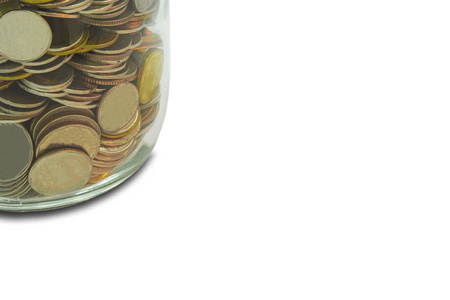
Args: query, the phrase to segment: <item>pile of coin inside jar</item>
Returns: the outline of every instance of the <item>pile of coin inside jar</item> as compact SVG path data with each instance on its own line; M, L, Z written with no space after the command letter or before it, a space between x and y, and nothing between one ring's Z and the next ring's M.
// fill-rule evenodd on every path
M136 149L142 138L152 126L159 110L160 87L164 56L161 37L147 28L154 25L159 8L159 0L20 0L0 0L0 197L26 197L28 193L52 195L75 191L105 178Z

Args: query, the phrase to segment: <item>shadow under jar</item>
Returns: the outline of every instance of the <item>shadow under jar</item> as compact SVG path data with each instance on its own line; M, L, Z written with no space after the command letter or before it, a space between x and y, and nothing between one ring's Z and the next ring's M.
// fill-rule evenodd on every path
M37 211L61 208L83 202L110 190L124 181L140 168L153 150L161 129L167 105L169 82L169 0L0 0L0 210L18 212Z

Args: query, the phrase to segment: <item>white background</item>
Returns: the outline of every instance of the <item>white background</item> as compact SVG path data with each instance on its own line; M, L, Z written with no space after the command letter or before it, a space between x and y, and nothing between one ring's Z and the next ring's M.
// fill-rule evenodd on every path
M152 158L138 174L122 186L102 197L79 206L55 212L24 215L0 214L1 253L0 276L0 299L150 299L154 300L319 299L448 299L450 295L450 204L450 22L448 1L332 1L172 0L172 79L169 109L163 131Z

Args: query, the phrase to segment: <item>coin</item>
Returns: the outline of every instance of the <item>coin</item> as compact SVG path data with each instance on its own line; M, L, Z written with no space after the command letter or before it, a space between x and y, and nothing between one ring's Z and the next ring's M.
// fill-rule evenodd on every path
M88 114L89 110L70 108L73 110L66 113L68 114L61 113L55 114L48 118L43 122L39 123L34 129L32 137L36 140L39 140L42 136L44 134L50 130L49 128L53 128L61 124L74 123L78 122L88 126L95 130L100 137L101 132L99 126L92 117Z
M144 57L142 65L140 69L137 81L137 86L139 90L140 98L140 103L145 104L149 102L153 97L156 92L160 82L163 69L163 65L164 57L163 51L159 49L153 49L146 52Z
M11 0L4 2L0 2L0 17L9 12L15 10L20 10L21 8L20 3L16 0Z
M25 67L25 71L30 73L37 74L48 73L58 69L59 68L63 66L66 62L70 60L73 55L72 53L72 55L64 56L59 56L58 59L46 65L44 65L33 67Z
M105 28L105 30L117 33L121 35L130 34L136 33L142 30L146 26L143 21L130 21L125 24L116 26L112 26L107 28Z
M84 71L96 71L101 70L105 71L113 69L118 67L112 64L107 64L104 62L93 62L81 56L77 55L69 62L69 66L70 65L79 70Z
M17 72L6 74L0 74L0 80L10 81L14 80L18 80L26 78L32 75L31 73L26 72L22 70Z
M47 109L38 117L34 118L30 125L30 131L33 138L35 140L37 139L38 135L46 125L47 125L53 120L58 117L69 115L76 116L85 116L94 119L95 117L93 113L89 110L71 108L71 107L64 106L54 103L56 104L49 105Z
M49 49L50 52L60 52L68 50L74 47L78 43L82 40L84 31L84 26L79 22L75 20L55 19L49 19L49 25L52 30L53 36L52 43Z
M15 10L6 14L0 18L0 53L4 56L13 61L22 62L32 61L38 59L44 55L50 47L52 40L52 33L49 25L42 17L32 12L23 10Z
M82 11L80 11L80 14L85 15L100 13L101 13L108 10L109 9L114 5L112 4L109 4L105 5L92 5Z
M15 81L1 81L0 79L0 91L4 90L10 87L14 82Z
M28 169L31 164L33 157L33 144L30 136L26 129L22 125L14 124L0 124L0 181L11 181L23 175Z
M50 128L47 128L46 132L41 132L41 134L36 141L36 154L38 157L42 154L48 151L60 148L69 147L83 150L85 152L92 158L97 154L100 146L100 138L96 130L84 124L78 123L64 123L62 124L56 124Z
M44 97L37 96L29 93L20 88L16 83L9 88L0 92L0 102L14 107L23 108L34 108L42 106L46 100Z
M58 8L59 7L68 5L76 1L77 0L55 0L48 3L37 4L35 5L39 8L46 9Z
M24 67L22 64L11 61L8 61L8 62L1 64L0 65L0 72L1 74L5 74L17 72L25 68Z
M115 26L124 24L131 20L134 16L135 12L132 8L128 7L125 11L125 12L118 16L110 19L101 20L89 18L82 16L80 18L81 21L87 24L98 26Z
M117 54L102 54L87 52L89 53L85 53L79 54L82 56L88 59L92 59L104 62L109 61L120 61L124 59L128 59L131 54L132 54L133 50L126 50L125 52ZM131 45L131 40L129 40L130 44L128 45Z
M29 10L38 14L45 17L55 18L70 19L78 19L80 15L76 14L72 14L57 12L44 11L42 10L29 9Z
M65 85L72 83L74 76L74 70L70 65L65 64L60 68L54 71L48 73L42 74L34 74L34 75L22 80L21 82L26 85L40 91L47 91L51 90L55 91L62 90L68 86Z
M154 3L154 0L133 0L132 2L137 12L138 12L142 13L147 11L151 8Z
M29 173L29 182L32 188L37 192L44 195L50 195L61 194L78 190L85 186L91 177L93 166L91 160L84 152L74 149L66 148L64 149L59 149L48 153L37 159L33 165Z
M44 102L41 106L35 107L28 107L26 108L8 105L2 102L0 102L0 114L3 116L7 116L24 118L29 119L39 114L43 111L44 111L48 103L48 101L44 101Z
M97 117L98 122L102 130L106 133L113 134L119 132L133 117L139 105L139 93L137 87L130 83L124 83L126 84L121 84L112 88L106 93L104 95L98 106Z
M102 94L92 93L88 95L69 95L65 96L65 99L72 101L88 102L99 101L102 96Z
M104 54L118 54L123 53L130 49L132 44L132 39L130 36L126 35L121 35L114 44L104 48L94 50L92 51L97 53Z
M159 101L161 97L161 90L159 85L154 95L151 100L147 103L145 104L141 104L141 111L142 111L149 108Z
M39 96L43 97L54 98L63 97L67 95L68 93L61 91L63 92L44 92L31 88L24 84L24 82L18 82L18 86L29 93ZM62 90L65 88L61 89Z
M114 7L105 12L94 14L86 14L83 16L93 19L104 20L114 18L122 14L126 11L127 7L126 6L116 11L111 11Z
M94 92L96 88L96 86L95 85L91 85L83 81L78 77L75 77L74 80L69 87L67 87L64 91L72 95L88 95Z
M36 60L29 62L23 62L21 63L25 66L29 66L31 67L44 65L48 64L57 59L58 59L58 56L55 56L45 55L40 58Z
M151 49L159 47L161 47L163 44L161 37L159 35L152 33L153 34L143 36L141 45L140 46L135 48L135 50L146 51L147 49Z
M60 97L56 98L50 97L50 99L63 105L68 106L73 108L88 109L93 109L97 107L97 102L87 102L75 101L69 100L64 97Z
M79 12L87 8L92 5L93 1L94 0L76 0L76 1L68 5L56 8L54 9L57 11L68 13L74 13Z
M31 4L38 4L47 3L52 1L54 0L20 0L21 2Z
M115 43L117 40L119 36L117 33L106 32L106 31L94 27L90 27L89 30L89 38L87 42L82 48L90 51L91 50L105 48Z

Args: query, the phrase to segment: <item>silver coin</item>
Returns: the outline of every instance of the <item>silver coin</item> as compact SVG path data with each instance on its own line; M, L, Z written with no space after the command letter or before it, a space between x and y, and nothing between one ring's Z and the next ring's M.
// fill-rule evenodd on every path
M24 10L16 10L8 13L0 18L0 53L7 58L13 61L20 62L24 62L33 61L43 56L48 50L52 41L52 32L47 22L40 16L32 12Z
M153 5L155 1L153 0L133 0L132 2L137 12L143 13L144 12L148 11Z

